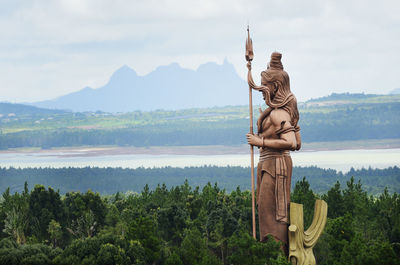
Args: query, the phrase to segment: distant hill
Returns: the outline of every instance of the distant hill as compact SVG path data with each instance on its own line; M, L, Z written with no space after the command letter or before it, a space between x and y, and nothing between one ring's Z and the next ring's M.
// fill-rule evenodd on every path
M332 93L330 95L314 99L311 99L306 102L315 102L328 101L343 100L347 101L363 99L379 96L377 94L373 94L357 93Z
M223 64L207 63L200 66L196 71L180 67L177 63L159 67L152 72L144 76L138 76L135 71L127 66L123 66L114 73L107 84L97 89L87 87L79 91L51 100L33 103L37 107L68 109L74 111L95 111L99 110L109 112L128 112L137 110L146 111L160 109L172 110L190 108L199 108L232 105L245 105L248 101L248 91L246 82L238 76L232 64L225 60Z
M102 146L106 145L121 146L136 146L140 147L155 146L229 145L246 144L245 136L249 126L248 105L209 108L188 109L173 111L165 111L161 110L149 112L140 111L127 113L115 113L89 112L81 113L71 112L59 115L32 116L23 118L0 117L1 130L0 137L0 149L27 147L39 147L43 148L81 146ZM301 134L303 142L335 142L362 140L400 139L400 95L378 95L373 97L361 98L346 104L341 101L321 101L315 102L311 105L299 104ZM388 148L392 144L380 143L381 147ZM258 119L258 113L254 111L254 121Z
M41 108L36 107L22 104L6 103L2 102L4 103L0 103L0 115L2 115L2 117L8 116L12 116L17 115L17 116L24 115L43 115L58 114L63 113L66 111Z
M303 103L300 103L300 107L325 106L339 105L354 104L358 104L383 103L396 102L400 102L400 94L396 94L382 95L375 94L353 93L333 93L330 95L314 99L311 99Z

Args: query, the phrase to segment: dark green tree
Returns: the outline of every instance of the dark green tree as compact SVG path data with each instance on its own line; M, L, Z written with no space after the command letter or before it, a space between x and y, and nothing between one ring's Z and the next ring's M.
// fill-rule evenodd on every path
M67 219L69 228L72 233L78 236L93 236L96 232L100 230L105 223L107 208L106 204L101 197L99 193L95 193L89 190L85 193L75 192L67 193L65 197L64 204L65 206Z
M180 257L184 264L201 264L204 257L208 255L214 255L209 252L206 242L204 238L196 227L192 229L185 229L185 236L179 249Z
M266 242L260 242L255 240L249 235L247 231L241 231L237 232L230 237L228 241L228 260L229 264L247 265L258 264L277 264L284 265L289 264L284 254L281 249L281 244L277 242L270 236Z
M48 227L51 220L54 220L62 225L65 224L65 216L63 204L59 193L55 191L50 187L46 190L46 188L42 185L36 185L32 191L30 195L29 202L29 210L31 231L33 235L37 237L40 241L51 238L48 232Z
M151 264L159 259L160 255L161 241L158 236L156 229L156 222L150 217L139 217L130 224L128 228L127 239L130 240L138 240L145 249L145 254L147 264Z
M305 177L303 177L303 179L295 184L295 187L293 192L291 196L291 201L297 203L302 204L303 206L304 220L304 228L307 229L311 224L313 218L314 208L316 197L310 187L310 185L308 181L307 181Z
M384 233L385 238L391 243L400 243L400 196L396 193L391 195L386 188L383 193L379 196L375 203L374 207L374 211L376 215L378 225Z
M339 181L337 181L334 186L328 191L326 195L322 196L322 199L326 201L329 207L328 210L328 217L333 219L335 218L343 215L345 210L344 205L344 198L343 198L341 190Z

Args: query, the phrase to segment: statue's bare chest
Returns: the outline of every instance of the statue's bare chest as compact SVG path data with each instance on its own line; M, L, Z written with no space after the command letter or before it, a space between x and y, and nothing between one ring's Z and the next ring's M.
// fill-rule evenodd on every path
M261 133L260 131L259 136L269 139L275 139L279 138L276 134L276 130L280 129L279 128L275 128L277 127L272 123L271 118L272 117L268 116L262 121L261 129Z

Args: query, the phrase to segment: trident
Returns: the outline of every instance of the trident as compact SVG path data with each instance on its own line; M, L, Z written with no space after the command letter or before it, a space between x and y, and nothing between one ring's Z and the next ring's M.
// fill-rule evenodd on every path
M251 173L252 205L252 226L253 238L256 239L256 232L255 211L255 196L254 163L254 148L251 144L250 148L251 158ZM251 61L253 60L254 56L253 49L252 40L250 37L249 31L249 27L248 25L247 30L248 35L246 41L246 51L245 56L247 63L249 74L251 70ZM253 116L252 95L252 88L249 84L249 100L250 122L250 133L253 134Z

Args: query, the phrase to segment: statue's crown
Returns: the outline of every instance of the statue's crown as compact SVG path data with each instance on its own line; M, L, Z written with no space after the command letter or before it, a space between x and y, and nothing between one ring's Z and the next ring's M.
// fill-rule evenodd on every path
M273 52L271 55L271 59L269 65L269 69L278 70L282 70L284 69L281 61L282 55L281 53L277 52Z

